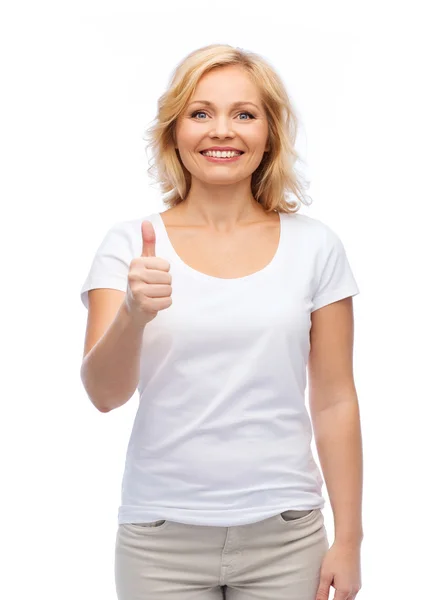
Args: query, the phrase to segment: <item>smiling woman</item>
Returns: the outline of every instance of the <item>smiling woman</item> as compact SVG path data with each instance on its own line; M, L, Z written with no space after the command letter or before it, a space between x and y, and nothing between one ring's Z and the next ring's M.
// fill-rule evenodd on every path
M159 98L157 117L145 133L146 149L151 155L149 174L159 182L165 205L170 208L175 207L189 197L198 197L201 192L206 196L205 184L240 185L240 189L250 189L251 197L267 211L294 212L300 208L300 203L308 205L312 202L306 192L308 184L294 167L300 156L295 147L298 125L298 119L291 100L280 77L269 63L257 54L223 45L211 45L191 53L175 68L167 91ZM201 157L201 151L214 148L222 151L230 147L244 152L241 157L220 156Z
M354 387L351 375L352 299L359 291L339 235L321 221L297 212L304 191L295 171L295 117L285 88L273 68L259 56L223 44L197 49L180 63L160 100L157 119L149 134L167 210L115 224L102 241L80 294L86 307L90 291L88 331L91 348L84 360L83 380L103 413L127 403L137 385L140 398L126 456L115 554L116 586L119 600L138 598L216 600L230 592L232 599L261 598L315 600L322 573L321 598L337 566L337 579L354 591L358 582L353 537L359 535L359 459ZM337 512L336 529L339 542L326 563L328 543L323 515L322 477L311 450L312 428L304 397L311 349L312 412L330 495ZM351 554L349 564L334 560ZM286 197L291 191L297 198L293 204Z

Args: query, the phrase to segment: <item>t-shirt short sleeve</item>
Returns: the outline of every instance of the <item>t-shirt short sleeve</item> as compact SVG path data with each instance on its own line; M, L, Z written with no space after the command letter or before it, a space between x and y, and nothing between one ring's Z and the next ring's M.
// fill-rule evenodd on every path
M311 312L329 304L344 298L357 295L360 291L355 279L347 256L345 248L339 236L329 227L325 225L325 242L321 264L323 264L317 287L312 299L313 306Z
M127 286L129 267L133 257L131 233L128 222L120 222L113 225L107 232L101 242L93 258L89 272L81 288L80 293L81 301L88 310L88 291L97 288L111 288L126 292Z

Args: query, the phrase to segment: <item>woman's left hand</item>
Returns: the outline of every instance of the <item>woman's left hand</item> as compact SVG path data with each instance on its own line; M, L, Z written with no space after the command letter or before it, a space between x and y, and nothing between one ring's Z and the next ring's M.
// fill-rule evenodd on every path
M335 588L336 592L333 600L354 600L361 587L361 566L360 561L361 543L343 543L335 541L326 554L322 562L320 574L320 581L316 597L316 600L328 600L331 585Z

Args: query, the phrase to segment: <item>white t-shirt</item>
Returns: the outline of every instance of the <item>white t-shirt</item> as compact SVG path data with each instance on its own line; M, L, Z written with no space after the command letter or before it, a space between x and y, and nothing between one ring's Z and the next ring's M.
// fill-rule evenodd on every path
M171 264L173 304L145 326L138 391L139 403L127 449L118 523L138 523L163 519L189 524L229 527L257 522L289 509L304 510L324 507L325 501L321 493L323 480L311 451L312 426L305 404L306 370L309 352L310 313L325 305L359 293L343 244L337 234L320 220L298 213L281 213L281 239L276 255L265 268L246 277L230 279L213 277L193 269L181 259L172 246L159 212L138 219L116 223L109 230L98 248L81 291L82 302L88 307L88 289L105 287L126 291L129 263L142 253L141 222L146 219L152 222L156 235L156 256L166 259Z

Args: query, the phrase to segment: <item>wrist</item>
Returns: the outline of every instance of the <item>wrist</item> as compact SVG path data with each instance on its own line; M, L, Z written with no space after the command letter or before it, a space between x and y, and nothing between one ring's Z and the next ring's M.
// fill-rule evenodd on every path
M334 544L335 543L340 546L350 546L352 547L361 546L362 541L364 536L362 532L361 533L344 535L340 534L339 535L335 534Z
M123 319L131 326L142 329L149 323L151 319L144 314L136 313L130 310L125 300L120 307L120 311Z

